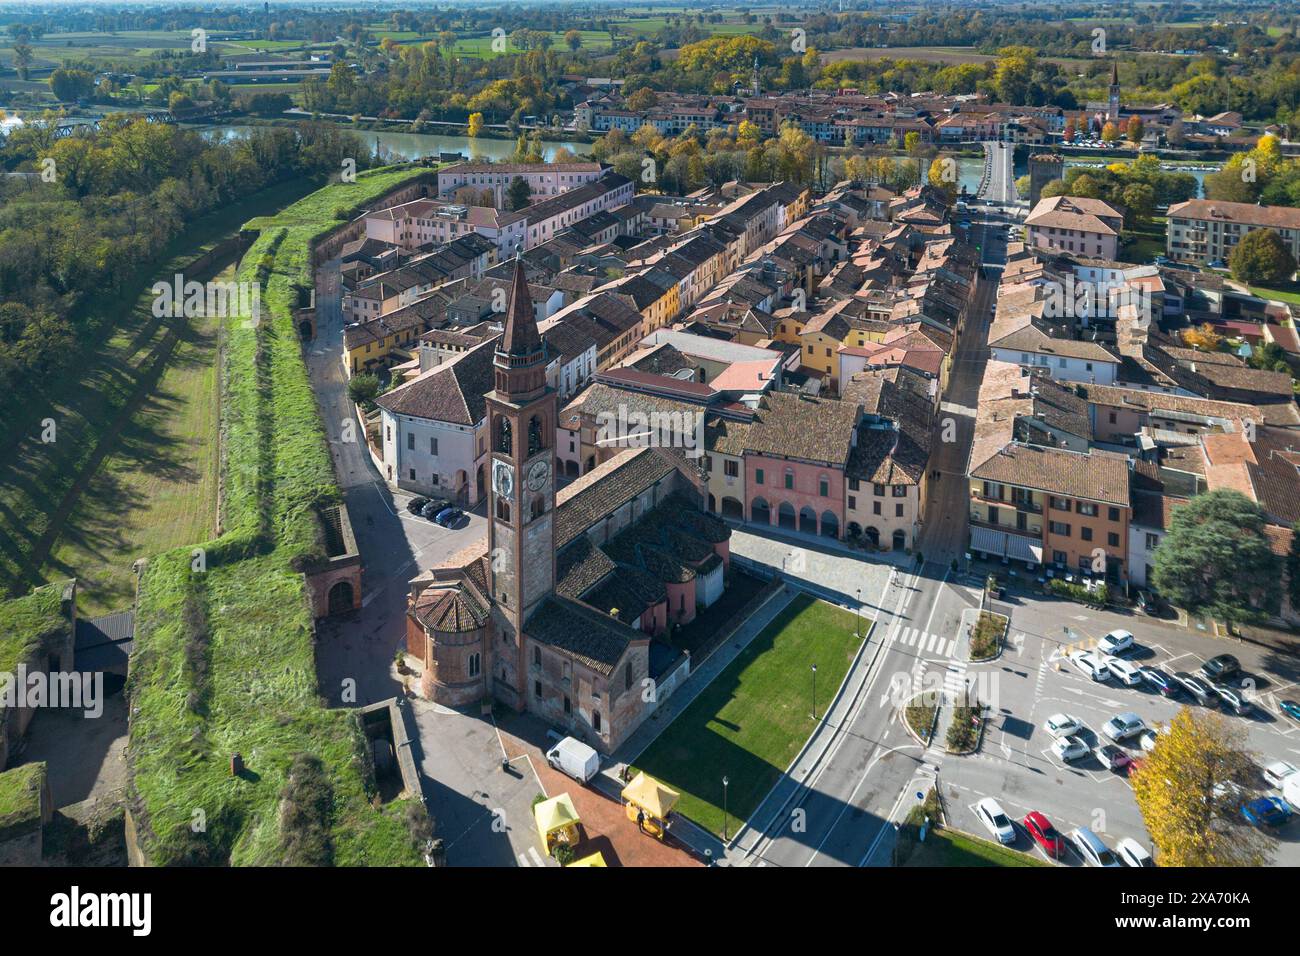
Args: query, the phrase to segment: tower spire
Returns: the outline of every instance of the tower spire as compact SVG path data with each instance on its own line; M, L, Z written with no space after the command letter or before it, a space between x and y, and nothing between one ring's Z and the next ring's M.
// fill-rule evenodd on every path
M503 340L499 350L510 356L520 357L531 355L541 349L541 341L536 322L534 310L521 258L516 257Z

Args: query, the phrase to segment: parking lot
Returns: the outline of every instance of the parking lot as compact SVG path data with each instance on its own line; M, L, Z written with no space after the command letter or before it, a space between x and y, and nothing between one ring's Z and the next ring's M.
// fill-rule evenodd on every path
M1071 651L1091 649L1111 629L1131 630L1139 645L1129 659L1136 665L1194 674L1209 657L1229 652L1241 661L1244 690L1254 709L1248 717L1216 709L1245 730L1247 743L1260 767L1281 759L1300 766L1300 724L1278 710L1279 700L1300 700L1300 663L1293 657L1248 644L1217 639L1190 629L1140 616L1095 611L1067 602L1021 596L995 608L1012 616L1006 651L997 661L968 667L967 680L990 707L982 749L970 757L943 757L939 773L951 826L989 837L973 808L982 797L994 797L1017 823L1017 848L1043 856L1019 823L1031 810L1041 811L1062 832L1088 825L1112 848L1122 838L1131 837L1149 848L1149 841L1125 772L1107 770L1095 755L1096 745L1111 742L1100 734L1104 724L1119 713L1134 712L1150 727L1164 726L1183 705L1198 706L1185 694L1175 701L1163 698L1150 685L1124 686L1114 679L1095 683L1067 658ZM1045 719L1060 712L1076 718L1085 729L1078 735L1093 753L1067 765L1052 752L1053 737L1042 727ZM1275 865L1300 865L1300 819L1276 831ZM1142 755L1135 737L1120 745L1130 756ZM1070 852L1066 865L1080 865L1079 857ZM1260 778L1261 794L1275 793Z

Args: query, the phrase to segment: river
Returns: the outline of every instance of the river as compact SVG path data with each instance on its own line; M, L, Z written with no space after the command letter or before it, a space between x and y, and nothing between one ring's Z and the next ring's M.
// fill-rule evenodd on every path
M377 145L386 150L393 159L410 160L436 154L441 151L462 153L468 157L478 156L486 160L506 160L514 154L515 142L507 139L480 138L475 140L462 136L431 133L414 133L395 131L372 131L357 129L355 133L372 149ZM240 125L200 127L205 136L222 139L241 138L247 136L250 130L263 127ZM589 152L591 144L568 142L547 142L542 143L545 159L550 160L557 148L566 147L575 154Z

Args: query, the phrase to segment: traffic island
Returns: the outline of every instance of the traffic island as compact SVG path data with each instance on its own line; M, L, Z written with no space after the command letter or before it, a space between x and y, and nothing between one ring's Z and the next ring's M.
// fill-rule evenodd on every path
M903 707L904 724L908 732L924 747L928 747L933 739L938 720L940 698L937 691L925 691L914 696Z
M1009 623L1009 617L995 612L981 611L974 623L968 626L969 660L973 663L981 663L994 660L1001 655Z

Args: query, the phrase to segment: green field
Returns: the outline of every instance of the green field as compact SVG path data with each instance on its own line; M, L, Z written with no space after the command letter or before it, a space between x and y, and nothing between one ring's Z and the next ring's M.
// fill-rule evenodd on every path
M678 810L714 833L721 834L724 820L722 776L729 778L727 803L730 836L755 810L798 753L817 725L812 718L811 664L817 664L817 709L820 717L838 689L861 643L854 633L857 622L853 614L800 593L666 729L635 762L637 767L682 793Z
M918 846L905 866L910 867L1038 867L1051 865L1030 854L1008 849L997 844L953 831L941 829L931 829L927 834L926 841Z
M0 469L0 594L22 595L32 586L55 578L78 577L80 610L87 616L122 609L131 603L134 581L130 566L136 558L208 538L214 526L217 398L213 376L214 329L184 318L163 320L152 316L152 282L170 276L229 234L250 214L276 208L300 196L313 184L299 179L261 192L198 221L160 256L153 272L143 275L135 295L104 304L106 333L88 336L84 358L48 401L7 406L0 447L6 454ZM54 442L42 442L40 423L48 415L57 425Z
M1251 293L1262 298L1280 301L1291 305L1300 306L1300 283L1292 283L1286 286L1271 288L1252 286L1247 287Z

